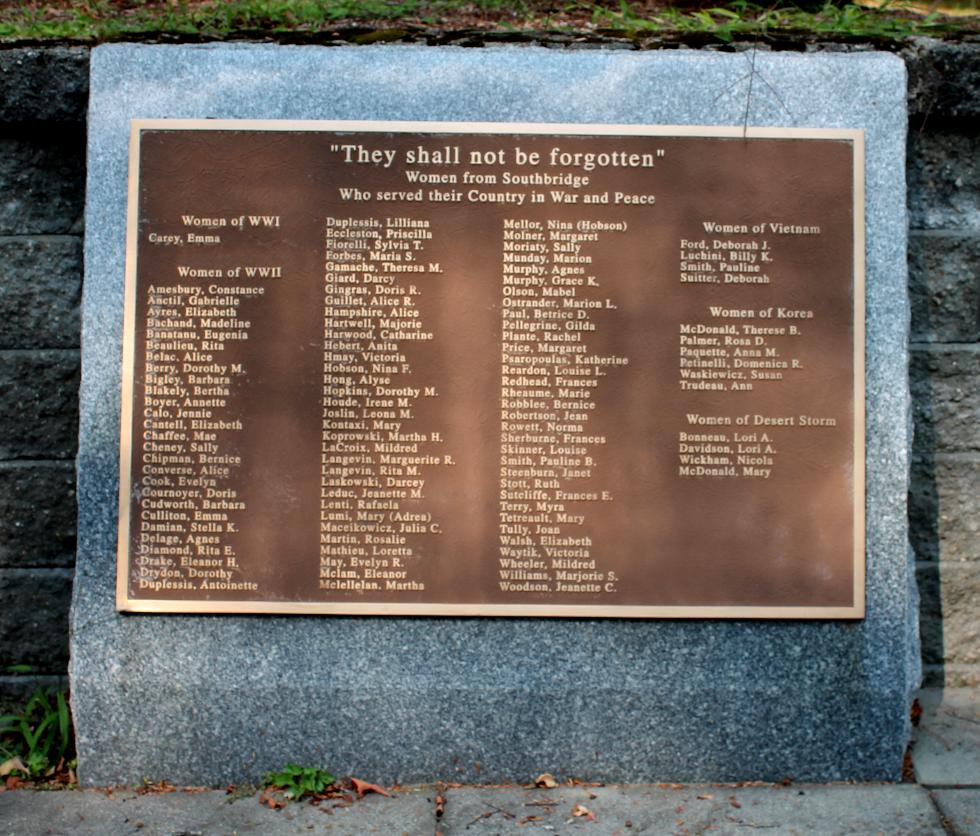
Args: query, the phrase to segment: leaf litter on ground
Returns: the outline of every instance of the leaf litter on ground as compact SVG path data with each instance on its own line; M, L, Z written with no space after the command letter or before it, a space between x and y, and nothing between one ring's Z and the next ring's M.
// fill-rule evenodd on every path
M333 808L351 806L355 800L363 800L364 796L372 793L391 798L391 793L379 785L354 777L343 778L338 779L318 790L308 790L293 796L288 793L286 789L273 783L269 784L261 793L258 799L259 803L272 809L283 809L292 801L307 800L312 806L321 807L323 812L331 813ZM226 792L231 793L235 787L229 787ZM327 806L326 802L335 802Z
M586 821L595 821L596 817L594 813L580 803L576 803L572 809L572 816L578 818L582 818Z
M54 790L69 789L77 786L77 777L73 761L66 762L64 758L60 759L56 765L31 778L26 777L31 771L17 756L0 764L0 791L19 789L44 790Z

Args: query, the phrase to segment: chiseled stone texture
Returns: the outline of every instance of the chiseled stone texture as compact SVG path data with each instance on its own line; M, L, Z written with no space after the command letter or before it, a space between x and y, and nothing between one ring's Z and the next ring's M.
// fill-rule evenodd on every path
M980 457L968 457L944 455L938 459L933 457L914 459L912 466L910 500L910 517L912 542L919 561L932 561L941 559L947 561L980 561L980 514L977 506L980 489Z
M980 232L964 234L926 233L913 233L910 239L909 256L909 281L912 322L912 342L968 342L980 339Z
M78 348L80 335L79 311L82 271L82 238L66 237L62 238L32 238L0 239L0 348Z
M0 129L0 235L57 234L80 233L84 203L85 166L84 161L84 126L43 125L15 130Z
M0 567L71 567L74 562L76 523L74 463L70 461L31 461L27 462L0 462Z
M908 160L909 222L912 229L924 229L977 230L980 226L980 157L977 153L977 142L975 128L965 125L935 128L927 125L912 128L909 132Z
M4 670L13 664L32 664L42 673L56 673L64 670L68 655L68 607L72 586L72 571L68 569L0 569L0 633L5 639L0 645L0 669Z
M904 166L906 117L904 64L883 54L757 54L749 120L754 124L864 128L867 139L867 346L868 529L867 616L862 622L696 621L258 617L118 615L114 607L120 373L128 121L132 116L703 124L742 124L750 81L748 55L699 52L557 51L533 47L465 49L403 46L339 47L107 45L93 50L83 329L84 367L79 462L79 541L70 672L83 783L135 782L147 774L194 785L249 779L286 761L327 763L339 774L368 775L379 781L521 781L547 770L598 780L806 780L898 778L908 733L908 708L918 677L914 580L907 542L906 503L908 452L906 229Z
M958 561L976 561L980 552L980 526L977 502L980 464L980 365L980 222L980 151L974 126L980 113L980 43L942 43L922 38L904 52L910 75L909 201L912 227L925 231L912 233L909 260L913 342L912 384L916 422L916 460L913 465L910 498L911 533L918 559L940 563L918 567L922 604L921 630L927 682L950 685L971 685L980 680L980 633L973 625L978 594L976 564L963 565Z
M45 351L0 351L0 460L21 459L62 459L74 456L77 446L79 352L75 350L49 350Z
M88 95L88 67L89 49L81 47L46 47L0 50L0 123L31 122L84 122Z
M958 119L967 120L980 118L980 44L967 42L956 43L920 38L915 40L912 48L903 52L909 73L909 103L910 115L929 120Z
M980 562L940 563L920 563L918 567L919 590L922 599L921 614L921 626L923 661L927 664L980 665L980 620L976 617L980 609Z
M946 452L980 451L980 344L966 345L935 345L914 347L911 353L910 374L915 422L915 451L921 455Z

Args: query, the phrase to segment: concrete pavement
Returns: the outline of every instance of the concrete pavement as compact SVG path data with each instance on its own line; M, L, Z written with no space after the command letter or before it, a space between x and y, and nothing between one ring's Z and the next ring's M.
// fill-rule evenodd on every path
M980 834L980 690L963 689L952 691L925 690L919 698L924 711L912 751L917 783L895 784L765 785L694 785L560 786L550 790L525 787L453 787L417 786L398 789L390 798L371 794L349 805L327 800L318 806L297 802L277 811L262 805L254 794L234 800L221 791L138 794L130 790L8 791L0 793L0 836L103 836L207 836L311 834L398 834L423 835L558 834L743 834L756 830L785 834Z

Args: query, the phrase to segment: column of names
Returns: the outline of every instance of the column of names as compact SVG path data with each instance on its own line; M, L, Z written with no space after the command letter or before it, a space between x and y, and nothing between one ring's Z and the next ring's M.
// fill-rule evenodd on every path
M419 592L425 589L420 560L427 539L441 537L440 523L426 506L426 477L432 468L453 467L454 459L442 450L444 440L440 430L423 424L417 414L421 401L439 396L437 385L415 374L409 347L436 339L423 321L418 303L428 285L442 274L440 264L423 260L432 237L429 220L401 216L383 218L328 217L325 226L324 303L320 528L320 588L353 592L400 591Z
M571 593L594 594L615 592L615 575L605 572L594 556L588 517L594 504L615 501L611 492L595 485L601 471L602 450L609 440L595 422L596 395L608 375L629 364L629 357L598 353L591 347L589 337L600 329L615 327L617 305L604 291L589 248L604 236L622 234L627 223L522 219L504 219L502 233L501 284L501 434L499 516L499 586L504 593Z

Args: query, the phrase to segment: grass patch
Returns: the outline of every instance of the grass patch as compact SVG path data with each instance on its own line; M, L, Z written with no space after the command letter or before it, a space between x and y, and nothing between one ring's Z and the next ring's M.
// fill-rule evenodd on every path
M875 9L828 0L824 5L803 1L765 6L743 0L708 7L695 1L676 6L661 0L620 0L616 2L517 0L252 0L30 0L0 9L0 41L63 41L87 43L122 40L171 39L192 40L264 35L316 38L351 29L402 29L407 32L436 28L446 31L478 30L488 33L541 32L679 38L702 35L722 41L805 33L825 38L900 39L915 35L941 35L977 31L977 17L924 16L884 4Z
M711 8L690 10L667 7L649 14L639 14L636 5L622 0L618 9L596 5L592 17L601 28L624 32L632 35L646 33L685 35L708 34L724 42L730 42L739 37L765 38L776 34L804 34L852 39L895 40L918 35L934 35L961 29L960 25L934 13L924 17L892 12L887 6L871 9L848 3L840 5L828 1L818 9L806 9L791 5L766 7L744 0L738 0Z
M67 698L65 692L37 688L20 711L0 716L0 778L38 780L51 777L66 769L66 760L74 756L74 740Z

